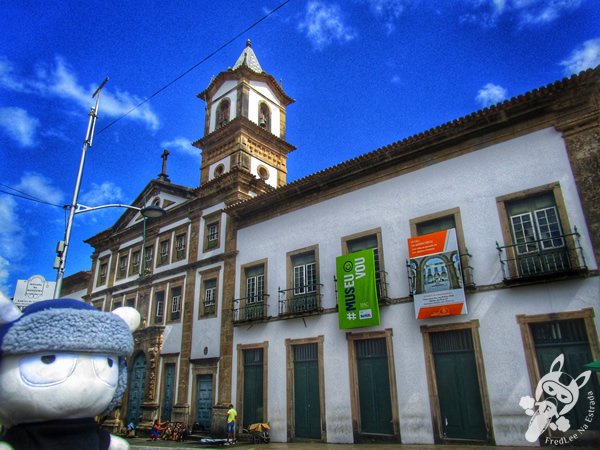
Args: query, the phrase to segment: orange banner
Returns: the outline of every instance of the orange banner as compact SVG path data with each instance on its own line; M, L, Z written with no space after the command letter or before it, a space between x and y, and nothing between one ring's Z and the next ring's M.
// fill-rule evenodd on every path
M441 305L436 306L426 307L421 307L419 310L417 319L424 319L429 318L442 317L452 315L458 315L462 314L464 303L457 303L453 304Z
M409 258L414 258L444 252L447 240L447 236L448 230L443 230L445 231L436 232L422 236L413 237L408 239L409 253Z

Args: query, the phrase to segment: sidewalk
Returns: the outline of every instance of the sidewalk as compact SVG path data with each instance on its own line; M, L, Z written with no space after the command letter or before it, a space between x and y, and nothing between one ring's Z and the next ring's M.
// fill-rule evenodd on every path
M132 449L139 450L145 450L204 449L209 450L214 449L219 450L235 448L243 450L335 450L414 450L492 450L500 449L505 450L530 450L542 447L528 446L492 446L470 445L441 445L425 444L421 445L413 444L328 444L313 442L309 442L254 444L243 441L233 446L210 446L202 444L198 441L175 442L169 441L151 441L146 438L130 438L129 441ZM558 448L573 448L579 450L595 450L591 447L573 447L563 446Z

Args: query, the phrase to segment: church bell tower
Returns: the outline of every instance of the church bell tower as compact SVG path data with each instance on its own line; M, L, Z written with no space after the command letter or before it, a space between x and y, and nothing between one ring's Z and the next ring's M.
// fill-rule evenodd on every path
M192 144L202 150L202 160L200 170L200 186L204 184L232 172L238 170L249 173L275 189L285 184L287 171L286 165L287 155L296 148L286 142L286 107L295 101L283 91L282 86L269 74L263 70L248 39L246 46L233 67L213 78L208 87L197 96L206 102L204 129L204 137Z

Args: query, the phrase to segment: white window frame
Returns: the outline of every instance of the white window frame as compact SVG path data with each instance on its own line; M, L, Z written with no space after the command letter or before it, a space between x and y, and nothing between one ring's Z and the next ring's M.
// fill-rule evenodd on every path
M182 295L180 294L178 295L174 295L172 296L171 309L171 313L176 313L181 312L181 299Z
M316 292L317 281L316 268L316 261L308 263L293 265L293 291L294 295L299 295ZM303 282L298 282L300 280Z
M127 276L128 260L128 259L127 255L121 255L119 259L119 278L123 278Z
M264 301L264 273L257 275L246 278L246 303L251 304L260 303Z
M170 241L168 240L162 240L160 244L160 263L164 263L168 262L169 253Z
M184 259L185 258L187 234L183 233L176 236L176 256L178 260Z
M160 291L155 293L155 300L156 304L155 309L155 318L163 320L164 316L165 291ZM162 293L162 299L157 298L157 294L160 294L158 293Z
M141 255L141 251L134 251L132 255L132 273L139 273L140 269Z
M564 247L565 243L562 237L562 229L556 205L548 207L513 215L509 218L514 241L515 241L517 254L521 255L537 252L541 243L542 250L546 250ZM548 223L548 212L552 210L556 220L552 223ZM526 235L525 228L522 223L530 223L528 230L533 234L530 236ZM540 219L546 219L547 224L541 225ZM520 219L519 223L515 225L515 219ZM557 230L551 230L552 226L556 226ZM529 219L524 222L523 218ZM556 231L559 233L557 237Z
M218 241L219 233L219 222L214 222L216 223L212 223L207 226L207 241L209 242Z

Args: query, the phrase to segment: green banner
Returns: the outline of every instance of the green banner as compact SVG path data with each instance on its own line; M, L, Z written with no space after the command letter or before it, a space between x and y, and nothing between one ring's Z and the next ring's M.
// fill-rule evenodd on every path
M336 258L336 268L339 322L340 329L346 329L359 328L379 325L380 321L376 281L374 254L373 249L368 249L341 256Z

